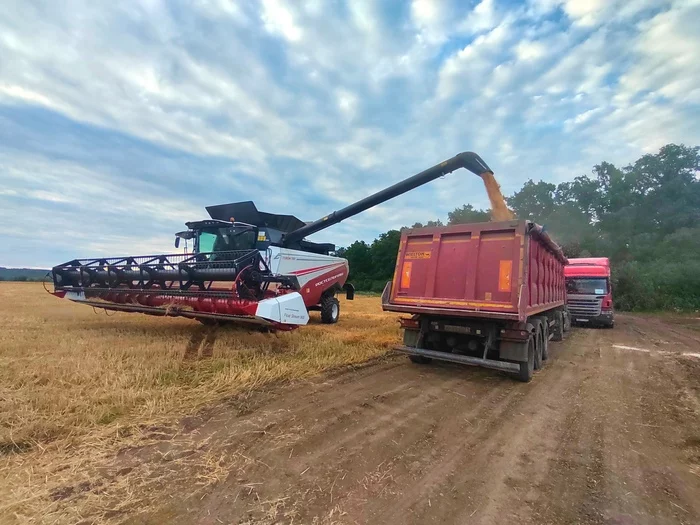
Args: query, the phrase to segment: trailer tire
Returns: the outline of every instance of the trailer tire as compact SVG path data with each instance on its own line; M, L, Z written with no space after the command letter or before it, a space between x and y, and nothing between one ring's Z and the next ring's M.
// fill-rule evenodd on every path
M526 344L527 346L527 361L519 363L520 368L516 378L522 382L528 382L532 379L534 372L535 346L535 335L531 334Z
M570 315L568 312L562 312L563 317L564 319L563 328L563 332L565 333L570 331L572 326L572 323Z
M409 358L412 363L419 364L428 364L432 362L432 359L428 357L416 355L410 355Z
M322 298L321 303L321 321L325 324L333 324L338 322L340 311L340 304L337 298L332 295L327 295Z
M542 366L544 366L544 361L548 360L549 356L549 351L548 347L549 341L549 328L548 319L544 317L542 325L543 327L542 350Z
M538 370L542 368L543 351L543 323L538 319L534 321L535 327L535 342L534 365L534 369Z
M564 338L564 317L562 311L555 311L555 323L553 329L553 336L552 341L562 341Z

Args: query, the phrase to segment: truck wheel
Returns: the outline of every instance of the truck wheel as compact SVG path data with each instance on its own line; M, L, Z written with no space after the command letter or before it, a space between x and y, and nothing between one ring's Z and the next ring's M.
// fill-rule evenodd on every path
M522 382L528 382L532 379L534 372L535 346L535 336L531 334L526 344L528 348L527 353L527 361L519 363L520 368L516 378Z
M409 357L410 361L416 364L428 364L432 362L432 359L427 357L416 355L410 355Z
M327 295L321 299L321 317L322 323L329 324L337 323L339 317L340 311L340 305L338 299L331 295Z
M549 329L548 318L544 318L542 325L543 329L542 334L543 335L542 342L542 362L546 361L549 357L548 345L549 341Z
M538 320L537 319L536 324L535 340L534 369L538 370L542 368L543 351L543 335L544 330L543 327L543 323Z
M570 314L562 312L562 314L564 318L563 330L565 333L570 331L572 326Z
M562 311L555 311L555 323L553 329L553 341L562 341L564 337L564 317Z

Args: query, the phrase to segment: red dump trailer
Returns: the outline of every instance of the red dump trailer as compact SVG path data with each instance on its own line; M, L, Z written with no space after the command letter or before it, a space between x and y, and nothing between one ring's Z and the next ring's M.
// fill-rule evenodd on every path
M530 221L517 221L481 223L405 230L402 234L393 282L387 284L382 297L383 310L411 314L400 319L405 341L396 350L406 353L414 363L426 363L434 359L492 368L514 373L521 381L528 381L548 357L548 340L561 340L571 324L566 304L564 266L568 263L561 249L540 226Z

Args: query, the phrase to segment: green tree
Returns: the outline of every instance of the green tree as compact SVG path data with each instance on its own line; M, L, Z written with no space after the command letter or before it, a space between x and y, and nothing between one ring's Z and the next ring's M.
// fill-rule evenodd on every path
M557 187L553 184L540 181L536 183L530 179L524 184L523 188L512 196L506 198L506 202L518 218L532 220L538 222L547 222L544 220L551 216L555 209L555 204L554 193Z
M448 213L448 225L465 224L477 222L488 222L490 219L490 210L483 210L475 209L471 204L467 204Z
M591 175L583 175L558 185L530 180L506 200L519 218L532 220L544 225L550 234L563 248L568 257L607 256L612 260L614 292L618 308L631 310L660 309L700 309L700 147L670 144L660 149L659 153L645 155L630 165L620 168L608 162L602 162L594 166ZM353 278L360 278L358 289L373 289L378 291L393 274L400 234L393 230L379 236L371 245L358 241L345 251L351 264ZM448 213L448 225L490 221L490 211L476 209L469 203ZM440 220L430 221L426 225L441 225ZM412 227L423 227L420 222Z

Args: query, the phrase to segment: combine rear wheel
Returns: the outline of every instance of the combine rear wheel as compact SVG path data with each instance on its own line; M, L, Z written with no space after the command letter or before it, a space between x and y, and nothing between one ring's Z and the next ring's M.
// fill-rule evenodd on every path
M322 298L321 303L321 318L322 322L326 324L330 324L337 323L339 317L340 311L340 305L338 299L331 295L329 295Z

